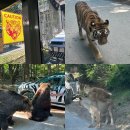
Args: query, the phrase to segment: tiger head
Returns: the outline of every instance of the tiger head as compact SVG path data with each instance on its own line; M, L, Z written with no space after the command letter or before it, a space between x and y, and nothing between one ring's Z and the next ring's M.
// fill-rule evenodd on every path
M93 40L97 40L100 45L106 44L107 42L107 38L110 32L108 28L109 22L107 19L105 22L104 22L100 20L96 21L93 21L89 24L91 24L89 28L90 32L90 38Z
M6 20L6 31L9 36L14 40L16 40L20 34L21 32L21 30L20 21L12 20Z

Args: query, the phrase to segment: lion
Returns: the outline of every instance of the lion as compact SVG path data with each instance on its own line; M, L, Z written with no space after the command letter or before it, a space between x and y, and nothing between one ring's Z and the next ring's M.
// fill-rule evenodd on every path
M92 120L92 124L88 127L94 127L99 128L101 127L101 123L103 123L103 119L105 120L105 124L109 124L108 123L110 119L110 125L114 125L113 112L112 114L113 103L111 98L111 94L103 89L94 87L95 88L91 88L89 92L87 93L88 97L86 98L80 98L80 105L88 109L88 110L91 115ZM96 125L94 124L95 122L96 124Z

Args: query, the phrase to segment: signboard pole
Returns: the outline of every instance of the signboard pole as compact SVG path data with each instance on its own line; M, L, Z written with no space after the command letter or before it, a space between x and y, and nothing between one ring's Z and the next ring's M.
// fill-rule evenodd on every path
M40 40L40 36L39 21L39 17L38 4L38 0L22 0L23 19L24 33L25 50L26 62L28 64L42 64L44 61L43 57L44 58L42 50L42 45Z

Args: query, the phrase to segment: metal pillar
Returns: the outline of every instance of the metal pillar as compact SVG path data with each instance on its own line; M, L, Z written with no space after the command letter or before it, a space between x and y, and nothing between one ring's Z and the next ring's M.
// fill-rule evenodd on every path
M25 50L26 62L26 64L40 64L44 62L42 50L40 49L42 49L42 45L40 40L40 36L39 19L38 2L38 0L22 0L23 19L24 33Z

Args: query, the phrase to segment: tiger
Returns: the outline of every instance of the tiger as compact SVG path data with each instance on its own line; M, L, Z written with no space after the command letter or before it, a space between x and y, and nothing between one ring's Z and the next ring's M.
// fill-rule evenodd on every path
M77 20L79 31L79 35L81 40L83 40L82 27L86 32L89 43L88 45L92 50L97 61L101 61L102 57L101 53L100 52L96 46L96 42L97 40L99 45L103 45L107 43L108 41L107 39L110 32L108 28L109 24L109 20L107 20L103 21L99 16L97 12L91 9L86 2L82 1L80 1L75 4L75 10L77 18Z

